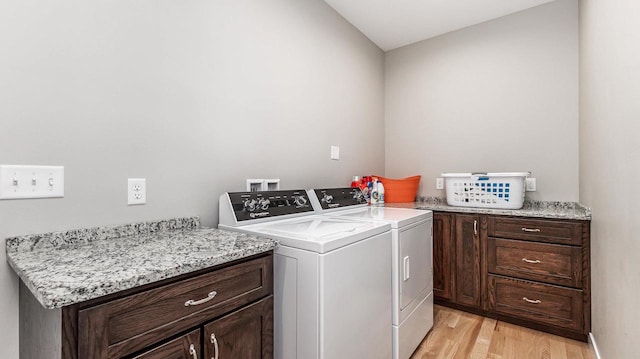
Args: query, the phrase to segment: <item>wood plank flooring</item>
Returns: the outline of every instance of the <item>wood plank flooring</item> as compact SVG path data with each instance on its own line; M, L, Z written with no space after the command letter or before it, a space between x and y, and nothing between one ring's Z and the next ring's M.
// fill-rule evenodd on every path
M588 344L499 321L436 305L434 309L435 314L434 327L416 350L411 359L596 359Z

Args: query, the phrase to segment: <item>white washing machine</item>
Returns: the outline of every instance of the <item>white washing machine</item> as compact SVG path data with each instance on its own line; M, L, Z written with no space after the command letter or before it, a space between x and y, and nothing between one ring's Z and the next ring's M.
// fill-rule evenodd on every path
M313 209L304 190L293 191L249 192L225 193L220 198L220 228L270 237L278 240L279 244L274 251L274 354L276 359L349 359L372 358L389 359L392 355L391 328L387 325L391 319L392 300L389 295L392 285L390 256L392 237L389 224L313 215Z
M366 220L391 224L392 240L392 294L392 337L393 359L408 359L433 326L433 307L432 212L424 210L393 208L378 206L368 206L360 190L356 188L309 189L308 194L316 213L337 218L347 218L357 221Z

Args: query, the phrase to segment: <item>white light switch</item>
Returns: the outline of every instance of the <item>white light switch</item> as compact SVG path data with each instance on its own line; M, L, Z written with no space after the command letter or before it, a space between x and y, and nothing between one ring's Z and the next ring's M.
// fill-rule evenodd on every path
M331 146L331 157L329 157L333 160L339 160L340 156L340 150L339 146Z
M64 197L64 166L38 166L16 165L0 165L0 199L18 199L47 198Z

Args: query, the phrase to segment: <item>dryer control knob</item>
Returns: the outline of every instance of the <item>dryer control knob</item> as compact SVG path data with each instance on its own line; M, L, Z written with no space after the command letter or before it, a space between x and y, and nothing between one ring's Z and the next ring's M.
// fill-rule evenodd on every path
M332 195L329 195L325 193L323 197L322 201L326 203L331 203L333 200L334 199Z
M248 211L249 212L253 212L256 208L256 200L254 199L248 199L244 201L244 209Z
M258 202L258 206L259 206L262 211L263 209L263 211L268 209L270 204L270 200L269 199L261 198Z
M296 196L295 198L294 196L294 201L297 206L305 206L303 205L307 204L307 199L303 196Z

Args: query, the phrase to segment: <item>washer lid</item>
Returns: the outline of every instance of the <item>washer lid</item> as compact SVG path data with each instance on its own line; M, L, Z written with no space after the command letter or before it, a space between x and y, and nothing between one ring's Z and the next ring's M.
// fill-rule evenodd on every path
M390 230L390 225L381 222L361 221L355 221L350 219L337 217L332 218L321 216L305 216L305 217L246 226L241 229L260 235L278 239L281 245L312 251L319 253L324 253L359 241Z
M381 207L372 206L374 207L361 208L354 210L347 210L339 212L333 212L332 215L353 219L360 219L381 221L390 223L393 228L403 227L420 221L426 220L432 217L432 212L428 210L422 210L401 208Z

